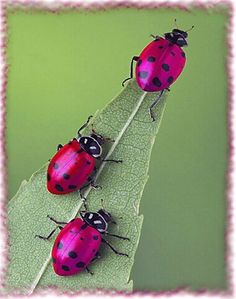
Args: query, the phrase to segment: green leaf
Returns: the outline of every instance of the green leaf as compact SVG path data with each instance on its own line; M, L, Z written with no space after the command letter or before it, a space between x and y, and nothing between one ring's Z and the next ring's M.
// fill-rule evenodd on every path
M145 93L137 85L135 80L131 80L118 96L107 105L101 112L96 114L92 120L95 130L104 136L113 138L116 142L110 142L105 149L104 157L123 160L122 164L104 162L99 166L96 183L102 186L102 190L96 190L89 188L85 192L90 210L95 211L101 208L101 199L103 199L105 207L113 216L119 225L110 225L111 232L129 237L131 241L124 241L110 237L109 241L120 251L128 254L130 258L115 255L111 250L103 245L101 249L102 258L89 266L94 273L92 276L85 271L76 276L66 277L57 276L52 269L50 251L54 240L46 241L36 238L34 234L47 235L56 227L47 217L48 214L61 221L68 221L76 216L82 205L77 192L62 196L57 196L49 193L46 188L46 165L32 175L28 182L24 181L16 195L9 204L10 256L7 279L7 289L19 288L22 293L31 293L37 288L41 287L56 286L62 289L78 290L84 288L92 289L101 288L128 291L132 291L132 282L129 278L139 240L143 218L139 213L139 205L143 190L148 177L148 170L152 147L164 111L166 94L162 96L156 108L157 118L156 122L151 121L148 111L149 106L157 97L159 93ZM83 133L88 133L92 130L89 126Z

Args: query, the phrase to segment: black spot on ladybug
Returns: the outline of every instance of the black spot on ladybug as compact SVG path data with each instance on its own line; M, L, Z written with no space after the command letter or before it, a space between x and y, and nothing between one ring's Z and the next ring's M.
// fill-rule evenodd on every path
M54 169L58 169L59 167L58 163L54 163L53 167Z
M64 265L62 265L62 269L65 271L70 271L70 268L68 266Z
M142 72L138 72L138 76L139 78L143 78L143 79L147 77L148 76L148 72L144 71L140 71Z
M89 165L92 163L89 161L87 161L86 164Z
M55 187L57 190L61 192L64 191L63 187L61 185L57 184L56 183Z
M164 63L163 65L162 63L162 69L166 71L169 71L170 67L169 69L169 65Z
M77 257L77 253L73 251L70 251L68 254L68 256L74 259Z
M137 65L140 66L142 62L141 58L139 61L138 59Z
M154 77L152 81L152 82L155 86L160 87L162 84L158 77Z
M186 56L184 52L181 53L182 57L186 58L184 57Z
M173 45L174 44L170 43L169 42L168 47L172 47Z
M59 241L57 245L57 249L62 249L63 247L63 243Z
M160 49L161 49L165 48L162 46L157 47Z
M80 237L80 240L84 240L84 238L82 237Z
M89 224L85 223L81 226L81 230L84 230L88 225Z
M94 240L98 240L98 236L96 235L94 235L93 238Z
M83 151L82 147L81 149L77 151L77 154L79 154L83 152Z
M149 56L147 60L149 61L147 62L155 62L156 58L152 56L151 56L150 57Z
M68 188L71 189L76 189L78 187L75 185L69 185Z
M76 262L76 267L81 268L82 268L86 265L85 264L84 262L78 262L77 264Z
M64 173L63 176L64 179L68 180L70 177L71 176L66 173Z
M172 56L175 56L175 53L172 51L170 52Z
M52 258L52 262L55 263L56 263L56 259L54 258Z
M47 180L50 181L51 177L48 172L47 174Z
M170 77L168 77L167 81L169 82L167 83L172 83L174 79L173 78L171 75Z

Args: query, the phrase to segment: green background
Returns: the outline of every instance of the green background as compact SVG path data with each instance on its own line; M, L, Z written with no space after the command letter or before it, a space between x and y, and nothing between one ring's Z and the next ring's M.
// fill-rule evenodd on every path
M57 144L66 142L75 135L78 127L86 120L88 115L101 108L121 90L121 82L129 74L129 65L131 57L139 54L146 44L151 41L150 34L162 34L172 29L174 17L178 20L180 29L189 29L193 23L195 27L189 34L189 47L185 49L187 57L187 64L181 76L171 88L167 106L152 156L150 168L150 178L145 188L140 211L145 218L140 242L131 276L134 281L134 290L163 290L186 286L195 289L223 289L227 287L224 261L225 197L228 146L227 139L227 126L226 27L228 20L227 10L207 10L149 9L119 8L107 10L93 11L65 11L60 13L14 10L8 11L8 46L7 51L9 67L7 93L7 154L9 199L14 195L23 179L28 178L54 154Z

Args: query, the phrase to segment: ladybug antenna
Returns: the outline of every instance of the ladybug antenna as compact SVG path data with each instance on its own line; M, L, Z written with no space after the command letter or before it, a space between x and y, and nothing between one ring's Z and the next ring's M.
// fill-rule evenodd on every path
M104 199L101 199L101 203L102 209L106 210L104 204Z
M184 31L187 32L191 31L194 27L194 25L191 25L193 26L189 29Z
M176 17L174 20L174 24L178 30L177 20Z
M101 199L101 203L102 209L106 214L107 212L110 217L109 221L114 224L117 224L112 217L111 214L106 211L104 204L104 199Z

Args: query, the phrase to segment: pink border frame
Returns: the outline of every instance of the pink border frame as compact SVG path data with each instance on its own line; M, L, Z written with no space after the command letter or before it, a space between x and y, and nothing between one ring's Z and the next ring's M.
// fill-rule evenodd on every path
M139 2L137 1L133 2L126 0L118 1L86 2L60 1L62 0L48 2L29 0L11 0L7 1L3 0L0 4L1 28L1 39L0 43L1 53L1 90L0 113L2 122L0 124L0 168L3 175L0 179L0 190L3 191L0 198L0 208L1 212L0 216L0 231L3 236L3 256L4 266L0 265L0 285L4 288L4 276L9 261L8 256L8 234L6 229L7 225L6 201L7 195L7 176L6 159L7 155L5 146L6 96L8 68L6 57L7 35L7 21L6 10L8 6L20 9L26 9L42 10L54 13L59 13L66 9L71 9L104 10L124 7L141 9L146 8L177 8L188 11L194 8L203 9L228 7L229 19L227 31L227 40L228 52L226 65L228 85L228 105L227 109L228 143L228 159L227 172L225 177L226 183L226 200L227 206L226 210L227 224L225 231L225 242L226 248L225 253L225 257L228 287L228 291L211 291L204 289L193 292L188 287L165 291L156 292L152 291L136 291L129 293L111 290L106 291L97 289L96 296L112 295L139 296L149 295L152 296L164 297L176 295L187 296L205 295L208 297L213 297L217 296L224 297L230 297L234 295L233 275L232 262L233 246L231 238L233 233L233 198L232 194L233 184L233 157L234 155L233 136L233 69L232 65L233 53L232 36L233 38L233 25L234 5L232 1L228 0L219 1L191 2L174 2L170 1L158 2L154 0L149 2L143 1ZM94 291L83 290L78 292L73 293L59 290L55 287L38 290L36 289L33 295L47 295L49 290L51 295L68 295L73 296L82 295L94 295ZM22 297L23 295L16 291L10 295ZM9 295L3 294L4 298ZM2 294L0 289L0 296Z

